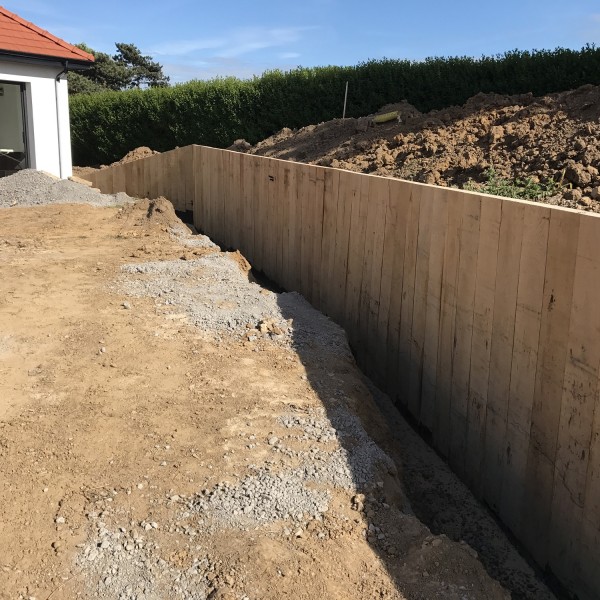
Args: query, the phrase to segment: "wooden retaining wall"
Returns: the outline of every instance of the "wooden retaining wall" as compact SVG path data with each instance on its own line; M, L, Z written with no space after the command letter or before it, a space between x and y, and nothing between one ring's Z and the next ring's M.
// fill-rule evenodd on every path
M360 366L430 433L433 443L481 500L485 500L543 567L547 567L581 599L600 598L600 413L599 407L600 331L600 217L560 208L197 146L191 146L94 173L92 182L104 192L122 191L141 197L167 196L179 210L193 210L195 225L222 246L239 248L254 266L288 290L296 290L345 328Z

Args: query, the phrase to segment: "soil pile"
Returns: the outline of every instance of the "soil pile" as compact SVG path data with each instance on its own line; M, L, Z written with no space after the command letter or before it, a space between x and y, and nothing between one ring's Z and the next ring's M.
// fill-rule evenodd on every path
M150 226L181 227L181 222L175 212L174 208L171 202L162 196L153 200L147 199L143 199L132 204L126 205L123 209L117 216L118 219L126 221L129 226L146 227Z
M148 147L139 147L134 149L129 152L119 160L111 164L112 166L129 163L140 159L147 158L151 156L156 154L160 154L160 152L153 150Z
M485 184L492 168L498 178L512 181L530 179L532 183L552 188L552 196L545 201L585 210L600 211L600 150L596 143L600 133L600 86L585 85L576 90L539 97L528 94L509 96L494 94L479 94L470 99L461 107L453 107L423 114L406 102L383 107L379 113L398 111L399 120L373 126L370 118L334 120L296 130L284 129L246 151L250 153L445 186L463 187L470 182ZM234 149L243 151L243 144L238 140Z

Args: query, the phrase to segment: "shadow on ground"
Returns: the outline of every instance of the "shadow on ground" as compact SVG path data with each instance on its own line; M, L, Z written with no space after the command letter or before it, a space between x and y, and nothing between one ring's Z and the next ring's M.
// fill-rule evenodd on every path
M356 365L342 330L330 320L316 311L298 294L280 293L278 302L284 318L293 320L293 345L301 360L312 388L317 392L346 455L356 490L351 506L366 525L366 538L393 580L399 592L408 599L487 599L512 597L516 600L539 600L555 598L539 575L518 552L489 512L469 491L404 419L386 395L379 391L360 371ZM386 455L378 455L369 445L373 439ZM361 417L359 427L351 420L354 415ZM500 583L510 594L500 589L496 582ZM362 427L369 442L362 438Z

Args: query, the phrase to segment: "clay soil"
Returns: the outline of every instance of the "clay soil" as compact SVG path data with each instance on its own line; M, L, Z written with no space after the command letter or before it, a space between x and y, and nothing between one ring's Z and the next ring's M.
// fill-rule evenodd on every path
M152 298L126 298L113 287L123 263L191 258L169 231L169 210L151 218L147 203L139 210L68 205L0 209L0 599L139 598L306 599L323 598L496 599L553 597L490 518L400 418L391 436L364 377L347 357L304 354L274 343L229 336L218 342L180 317L161 313ZM333 398L343 397L371 435L396 463L366 486L361 497L332 486L330 506L324 517L292 528L278 521L244 528L210 526L199 532L187 525L186 500L227 480L232 486L251 471L251 463L282 470L290 459L267 439L274 435L284 439L286 431L277 419L284 414L304 415L329 410ZM128 571L124 562L106 573L96 567L108 531L132 538L124 553L136 561L136 571ZM415 517L410 502L426 502L434 533ZM207 593L179 594L177 586L197 578ZM170 592L161 592L161 571L176 579ZM152 554L136 555L143 548L152 548ZM143 570L153 568L152 579Z
M513 96L478 94L461 106L423 114L406 102L383 107L380 112L398 111L401 120L371 127L366 119L339 119L295 130L285 129L252 147L240 139L231 149L262 155L445 186L463 187L470 182L481 184L486 183L488 170L493 168L497 176L510 181L528 179L544 185L555 181L558 185L555 193L547 202L585 210L600 211L600 149L596 141L600 135L600 87L588 85L572 91L540 97L529 94Z

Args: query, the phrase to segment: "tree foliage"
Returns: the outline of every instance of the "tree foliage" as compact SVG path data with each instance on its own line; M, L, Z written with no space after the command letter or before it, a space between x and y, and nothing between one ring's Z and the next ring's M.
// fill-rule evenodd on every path
M95 51L83 43L76 46L91 54L95 57L95 62L88 70L70 72L68 76L70 93L73 95L85 93L87 94L104 91L116 91L140 88L167 87L170 79L163 72L162 67L159 63L152 60L150 56L142 55L141 51L133 44L115 43L117 50L113 57L106 53Z

